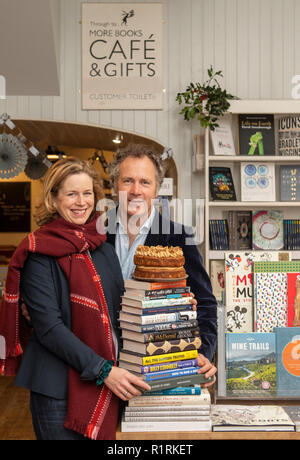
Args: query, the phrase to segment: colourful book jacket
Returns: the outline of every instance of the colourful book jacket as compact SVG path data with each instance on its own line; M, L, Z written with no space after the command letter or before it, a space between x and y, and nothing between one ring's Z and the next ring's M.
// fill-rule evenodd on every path
M275 333L226 333L226 396L232 396L252 398L266 398L276 396L276 358L275 337Z
M283 396L298 397L300 396L300 327L287 327L285 328L275 328L277 360L276 367L277 365L277 395L281 397Z
M275 210L263 210L259 211L252 211L252 229L253 249L258 250L280 250L284 248L284 227L283 223L284 217L283 211Z
M253 297L252 274L253 263L256 261L268 261L286 259L290 260L290 252L264 251L231 251L225 253L225 284L226 296L225 300L226 306L226 332L253 332Z
M288 324L288 273L300 273L300 261L273 261L271 262L255 262L253 267L254 279L254 327L256 332L273 332L274 327L286 327Z

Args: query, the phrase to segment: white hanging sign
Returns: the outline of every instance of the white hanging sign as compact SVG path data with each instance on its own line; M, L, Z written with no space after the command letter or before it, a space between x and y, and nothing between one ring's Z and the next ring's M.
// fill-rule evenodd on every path
M82 110L145 109L162 109L163 88L162 73L162 5L158 3L82 3Z

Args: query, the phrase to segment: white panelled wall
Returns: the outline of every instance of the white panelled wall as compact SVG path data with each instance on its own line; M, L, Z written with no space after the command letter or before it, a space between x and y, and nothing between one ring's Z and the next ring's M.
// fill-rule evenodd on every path
M244 99L291 99L292 76L300 73L300 0L162 0L164 16L164 86L166 90L164 97L164 110L157 111L82 111L80 90L81 86L81 0L59 0L60 8L60 73L61 95L52 97L26 96L10 96L5 100L0 100L0 113L6 112L13 118L28 118L69 121L107 126L135 132L155 139L162 144L173 149L179 173L178 192L181 199L200 196L201 188L199 173L192 173L191 157L192 149L192 135L199 130L197 121L186 123L179 114L179 106L175 100L177 92L182 91L192 81L202 81L207 77L206 70L211 63L216 70L222 70L224 74L223 85L230 92Z

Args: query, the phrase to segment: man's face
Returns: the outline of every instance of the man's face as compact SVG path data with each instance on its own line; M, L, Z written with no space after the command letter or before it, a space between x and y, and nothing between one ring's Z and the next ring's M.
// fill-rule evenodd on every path
M152 202L157 196L157 189L155 167L151 160L145 156L140 158L128 157L120 164L120 173L117 186L119 190L117 190L120 204L126 202L127 212L127 219L134 215L147 218L150 214L152 209ZM119 192L126 192L126 199L122 198L123 194Z

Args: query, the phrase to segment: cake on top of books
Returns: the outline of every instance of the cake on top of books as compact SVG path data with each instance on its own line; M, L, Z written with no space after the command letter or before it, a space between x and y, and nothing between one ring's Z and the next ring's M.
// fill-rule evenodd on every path
M146 246L139 245L136 250L134 258L134 262L136 266L134 274L134 277L138 279L167 279L182 278L186 277L186 272L184 266L185 260L182 249L180 247Z

